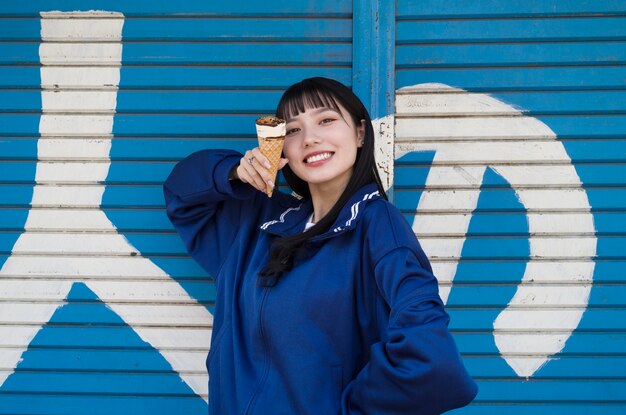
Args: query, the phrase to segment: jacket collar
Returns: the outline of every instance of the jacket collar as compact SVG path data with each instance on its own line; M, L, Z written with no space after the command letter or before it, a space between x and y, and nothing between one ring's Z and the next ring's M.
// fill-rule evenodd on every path
M319 240L334 236L354 228L360 219L365 206L370 201L375 200L381 197L375 183L371 183L364 186L355 193L341 210L334 224L325 233L312 238L312 240ZM307 219L313 211L312 201L309 199L298 205L288 208L283 211L276 217L262 224L260 229L271 234L282 236L289 236L303 231Z

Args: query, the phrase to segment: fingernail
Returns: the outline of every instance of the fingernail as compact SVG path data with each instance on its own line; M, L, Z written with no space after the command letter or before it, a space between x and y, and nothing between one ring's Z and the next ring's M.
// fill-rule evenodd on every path
M272 180L268 180L268 182L267 182L270 187L274 188L275 186L274 182Z
M263 163L264 167L269 168L267 169L271 168L271 164L268 162L266 161Z

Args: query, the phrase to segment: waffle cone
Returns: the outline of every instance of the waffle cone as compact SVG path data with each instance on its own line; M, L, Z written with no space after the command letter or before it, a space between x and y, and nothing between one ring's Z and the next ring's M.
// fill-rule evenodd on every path
M261 152L268 160L271 166L269 169L270 174L274 183L275 183L283 147L284 141L284 137L274 137L270 138L258 137L259 148ZM268 185L266 187L266 192L271 198L274 188Z

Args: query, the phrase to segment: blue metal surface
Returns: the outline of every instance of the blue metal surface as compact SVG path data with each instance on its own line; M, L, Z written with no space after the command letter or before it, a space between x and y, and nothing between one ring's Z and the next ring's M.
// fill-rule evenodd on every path
M397 88L421 83L436 82L459 87L471 92L528 91L543 91L547 90L570 91L622 90L624 85L624 77L623 68L616 66L583 66L569 67L544 67L540 66L524 68L472 68L460 70L456 69L426 69L412 70L408 69L398 70L396 74L396 82ZM515 106L515 101L507 101Z
M234 5L187 2L172 3L136 1L116 10L126 15L157 18L126 20L124 30L123 63L116 106L110 164L102 206L107 217L138 251L173 278L194 299L211 310L214 299L214 289L211 278L189 258L164 213L161 183L176 161L201 148L228 147L244 151L256 143L252 121L260 115L272 113L283 88L307 76L329 76L351 85L351 7L347 2L293 2L283 5L261 5L249 2ZM85 285L75 284L67 303L36 336L18 368L0 388L0 413L206 413L206 403L193 393L150 345L140 342L132 329L102 304ZM39 70L39 10L81 10L86 4L66 1L53 4L43 2L0 9L13 34L1 45L0 72L4 77L0 84L0 124L0 206L7 208L0 212L0 265L7 260L16 236L21 234L30 205L35 174L41 105ZM109 2L90 2L90 9L109 9Z
M232 17L221 15L213 16L209 15L199 19L170 18L173 16L143 18L124 28L124 41L129 42L148 42L161 41L170 43L183 41L196 42L252 42L283 41L296 42L300 41L315 42L351 42L351 17L348 13L342 17L332 17L335 11L320 9L315 13L299 18L291 16L280 16L281 10L272 11L273 16L261 19L250 17ZM15 41L28 41L40 43L40 18L38 17L16 19L2 18L3 39ZM154 2L145 10L147 11L154 6ZM211 7L208 2L204 7ZM312 18L316 14L316 19Z
M469 42L474 43L552 41L568 41L581 40L608 41L625 40L623 28L626 23L626 17L609 17L601 16L558 18L521 18L509 19L503 18L483 19L423 20L399 19L397 23L397 44L410 44L465 43ZM584 30L579 29L584 26Z
M179 0L175 2L163 0L137 0L112 3L107 0L35 0L25 3L3 3L2 8L2 15L9 17L39 16L40 11L72 11L103 10L121 12L127 17L163 16L180 18L249 16L258 17L292 16L311 17L349 17L352 12L350 2L330 0L318 0L314 1L306 0L279 1L262 3L246 0L235 3L214 1L206 2L200 2L196 0Z
M563 2L557 1L540 1L530 2L522 0L509 0L505 2L497 0L485 0L478 2L469 2L462 0L450 0L443 2L436 0L401 0L398 5L398 19L416 18L425 19L458 18L482 18L511 17L515 18L532 16L533 17L592 16L623 15L626 10L626 6L623 1L615 0L599 2L586 0L579 0Z
M583 64L588 65L614 65L626 63L626 42L605 42L599 47L598 42L558 43L539 43L505 44L462 44L398 45L396 52L397 69L412 68L464 68L487 67L504 67L513 66L517 67L550 66L567 66Z
M353 64L352 87L355 93L369 110L372 119L379 118L393 113L395 95L394 78L395 55L393 46L395 38L395 2L390 1L382 2L374 0L358 0L354 3L353 31Z
M452 414L620 414L626 411L624 382L626 334L624 323L626 275L623 270L625 258L626 163L624 76L624 19L626 3L618 1L596 2L504 2L420 1L402 0L398 4L396 84L398 88L429 83L444 84L470 92L485 93L542 122L555 133L557 142L562 144L581 181L593 214L595 233L591 235L562 235L561 238L597 238L597 254L592 259L595 263L592 286L586 311L562 351L550 358L529 378L520 377L504 362L493 336L494 321L510 301L526 269L529 255L527 211L501 178L488 170L482 181L479 203L472 217L447 306L451 317L451 327L470 371L479 381L480 390L476 402ZM411 222L424 185L423 176L438 167L431 164L433 153L424 152L406 154L396 162L395 202ZM573 278L555 286L566 292L577 284ZM564 304L554 310L584 309L584 304ZM546 185L557 191L559 180L546 176ZM547 319L545 334L559 321ZM436 107L443 113L436 116L445 116L446 107ZM536 208L533 214L546 213Z
M68 295L67 304L57 310L50 321L37 335L31 348L26 351L14 374L3 384L0 396L0 412L45 414L74 413L106 414L115 413L206 413L206 403L186 386L159 353L139 338L129 326L102 303L84 284L76 283ZM122 344L115 347L108 337L102 337L99 325L115 327ZM62 326L64 332L55 331ZM36 344L49 344L42 347Z
M493 336L493 322L511 299L524 274L530 254L527 212L507 182L487 168L448 302L452 330L468 367L481 386L477 402L452 414L583 414L622 415L626 410L626 324L626 252L626 100L624 54L626 6L622 1L529 2L525 1L372 1L218 2L133 0L115 6L125 15L123 55L109 171L102 206L107 217L129 241L209 310L215 300L212 279L187 256L164 213L161 182L177 160L198 149L226 147L242 151L255 145L253 118L272 112L283 88L307 76L331 76L353 87L378 118L394 113L394 88L433 82L488 94L547 124L564 146L589 198L598 244L589 307L567 344L529 379L519 378L501 357ZM0 413L43 414L70 413L206 413L206 403L185 385L159 352L146 343L83 284L75 283L67 301L31 342L15 372L0 388ZM34 185L41 114L40 43L40 11L111 9L110 1L37 1L0 5L0 173L0 267L6 261L25 224ZM432 164L434 152L413 152L396 161L394 201L411 223Z

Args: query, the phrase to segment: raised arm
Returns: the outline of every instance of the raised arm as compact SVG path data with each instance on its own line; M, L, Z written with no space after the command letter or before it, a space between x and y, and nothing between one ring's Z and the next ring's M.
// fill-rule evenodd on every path
M192 154L176 165L164 184L164 192L167 214L184 242L189 253L208 271L214 276L221 265L241 225L240 219L243 202L253 198L257 192L252 186L229 178L238 165L242 157L240 153L230 150L204 150Z

